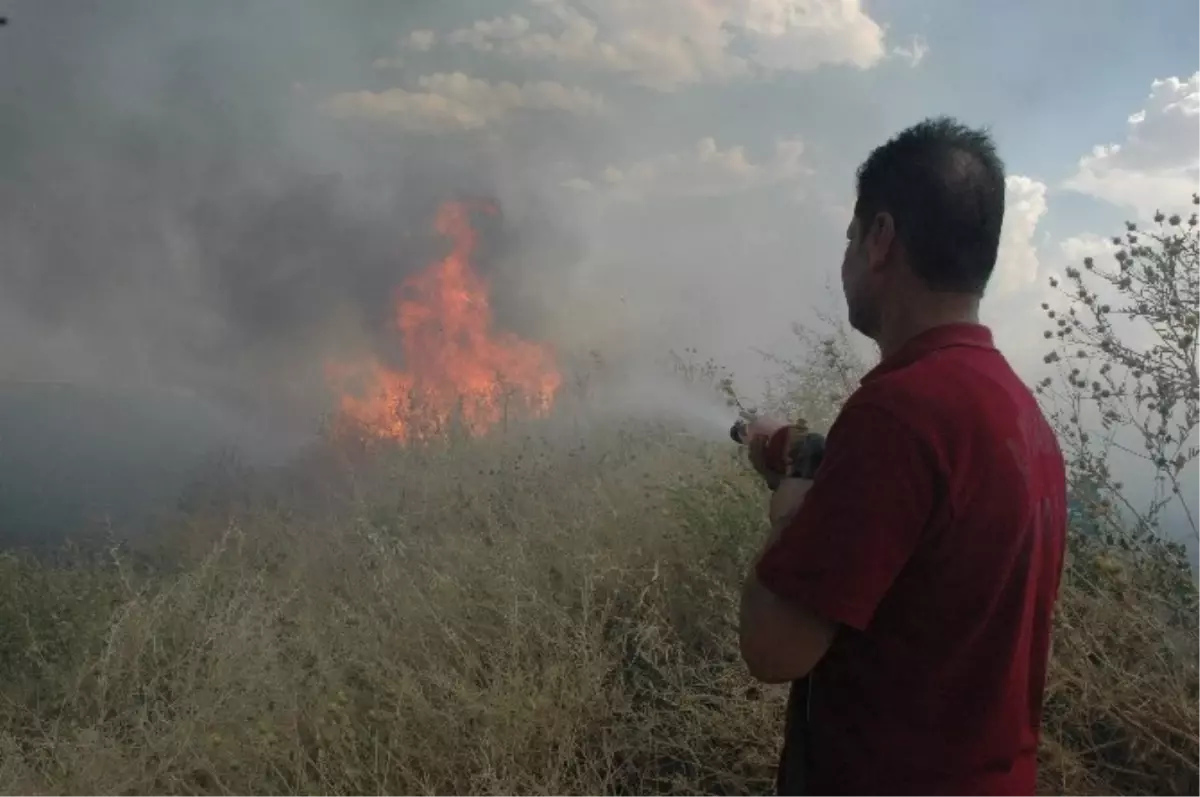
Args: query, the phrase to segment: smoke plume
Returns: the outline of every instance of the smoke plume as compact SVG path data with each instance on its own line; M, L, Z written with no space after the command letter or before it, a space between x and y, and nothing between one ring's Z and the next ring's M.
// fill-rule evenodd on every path
M406 275L430 262L445 245L431 228L438 202L461 196L520 197L520 174L499 174L487 144L407 136L385 126L351 124L318 110L320 96L370 73L369 11L325 4L136 2L16 3L0 44L0 273L0 380L62 382L144 393L172 392L201 397L239 414L309 431L329 399L320 371L326 357L366 350L388 358L393 293ZM504 260L530 245L531 234L501 220L484 230L493 276L502 284ZM546 213L535 235L553 236L557 219ZM500 314L506 322L529 316L504 305L500 289ZM303 83L307 73L330 83L316 87Z

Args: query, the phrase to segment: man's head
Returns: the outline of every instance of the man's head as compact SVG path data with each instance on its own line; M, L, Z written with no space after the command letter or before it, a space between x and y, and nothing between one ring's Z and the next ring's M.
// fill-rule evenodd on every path
M878 340L884 317L899 303L911 302L915 296L937 294L980 298L995 265L1003 220L1005 197L1005 171L988 133L961 125L953 119L943 117L926 120L903 131L873 151L857 171L857 203L847 233L848 242L842 269L842 279L853 328Z

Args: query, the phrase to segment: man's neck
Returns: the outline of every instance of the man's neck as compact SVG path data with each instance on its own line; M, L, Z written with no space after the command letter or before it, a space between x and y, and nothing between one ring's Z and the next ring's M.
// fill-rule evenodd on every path
M942 326L961 323L979 324L979 300L977 296L943 295L932 295L926 300L899 312L892 318L886 319L877 342L880 349L881 358L886 358L897 351L911 339L931 329Z

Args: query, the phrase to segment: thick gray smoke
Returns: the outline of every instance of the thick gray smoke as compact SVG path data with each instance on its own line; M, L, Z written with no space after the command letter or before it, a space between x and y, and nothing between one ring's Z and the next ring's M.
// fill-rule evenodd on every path
M587 38L544 40L491 3L272 0L0 0L0 158L0 515L13 471L36 487L40 478L11 453L60 449L73 461L86 440L154 442L162 457L227 444L276 461L311 437L332 399L322 371L327 360L373 355L394 363L399 351L390 323L396 287L446 249L432 227L439 202L474 197L496 200L502 215L480 219L480 268L490 280L496 320L505 329L554 345L567 358L598 350L617 377L603 392L608 409L658 417L682 406L688 421L715 435L724 406L660 376L652 364L670 350L691 346L732 368L741 388L753 390L771 369L752 349L793 345L790 323L812 321L813 307L841 315L836 276L855 167L872 146L927 112L963 111L970 122L997 124L1003 151L1028 132L1004 100L988 108L1014 118L983 118L955 69L915 72L918 47L896 56L894 36L873 52L870 19L847 17L852 35L810 52L821 64L768 59L786 89L768 96L748 82L714 80L705 92L691 91L691 73L665 53L640 51L635 36L614 72L603 48L590 50L596 72L555 61L487 56L521 34L527 43L588 45ZM1014 303L999 330L1024 329L1040 298L1034 291L1001 292L1037 263L1033 237L1045 209L1045 184L1017 177L1007 223L1016 240L998 276L997 300ZM587 31L590 19L560 2L531 2L512 7L542 24ZM156 427L101 437L72 425L98 404L105 432L125 428L116 408ZM716 61L692 59L693 68L719 71L740 64L738 41ZM1019 365L1040 362L1040 339L1005 350ZM611 4L611 15L650 25L631 4ZM650 74L677 82L669 93L645 81ZM54 410L50 421L31 425L28 412ZM597 18L603 3L575 3ZM1027 63L1014 79L1046 71ZM417 117L456 124L422 128ZM412 50L412 32L429 31Z
M482 265L493 284L497 320L507 328L576 349L603 348L617 357L648 345L656 356L677 345L745 352L746 324L785 330L803 304L787 296L813 296L833 265L838 230L823 217L806 226L826 231L815 238L793 223L784 233L759 224L760 197L741 202L741 222L706 200L675 202L673 207L564 205L561 174L552 168L569 160L574 173L595 174L645 131L590 125L551 114L507 121L503 132L424 136L395 126L320 112L337 93L386 89L402 79L376 65L403 33L426 24L436 4L121 0L106 2L9 1L0 46L0 330L0 381L47 380L138 392L182 392L215 405L236 425L293 438L307 434L330 399L321 372L326 357L374 351L386 359L396 351L388 324L394 290L408 273L429 263L445 245L432 232L437 203L464 195L495 198L503 216L484 223ZM721 307L726 281L759 279L778 273L779 284L749 313ZM434 54L422 70L469 70L470 54L453 54L440 66ZM789 262L802 246L812 265Z
M468 195L518 199L524 190L519 173L497 174L487 147L402 135L383 126L349 124L316 111L320 93L371 81L370 53L381 46L371 7L321 3L124 0L117 2L19 2L5 8L12 22L0 35L0 146L0 380L64 382L138 394L185 393L216 405L243 425L290 435L310 433L329 399L321 373L326 357L374 351L385 358L395 348L388 325L394 291L406 274L431 262L445 244L433 234L432 217L439 202ZM542 213L537 230L521 231L503 218L485 225L483 236L502 321L537 320L511 306L517 292L504 292L504 262L536 236L555 236L555 215ZM405 25L405 12L394 9L387 15L387 38Z
M390 127L340 119L319 110L324 97L387 80L370 67L377 54L394 46L396 32L420 23L421 4L333 4L316 2L151 0L55 2L0 2L0 136L0 538L40 538L81 531L86 524L121 527L170 504L214 450L233 447L252 462L281 462L312 438L333 399L322 371L327 360L375 356L394 363L399 348L390 325L395 291L407 275L433 261L447 247L432 228L439 202L482 196L500 201L503 216L481 219L481 267L492 281L498 322L519 332L535 333L541 318L523 283L549 259L568 260L573 239L518 159L553 157L555 130L517 138L499 159L489 140L407 135Z

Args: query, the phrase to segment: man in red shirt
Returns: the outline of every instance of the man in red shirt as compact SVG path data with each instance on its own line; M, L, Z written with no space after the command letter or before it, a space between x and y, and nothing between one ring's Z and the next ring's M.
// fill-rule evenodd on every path
M1004 209L1005 171L987 134L940 117L911 127L874 151L857 172L857 199L841 273L851 325L877 343L883 356L845 406L830 431L815 479L784 479L771 494L772 533L746 581L741 601L740 648L751 673L765 682L794 682L778 788L785 793L1033 794L1052 617L1060 581L1066 530L1065 469L1059 446L1034 397L994 346L990 331L978 323L978 303L996 262ZM784 432L758 421L752 427L752 458L763 473L781 474Z

